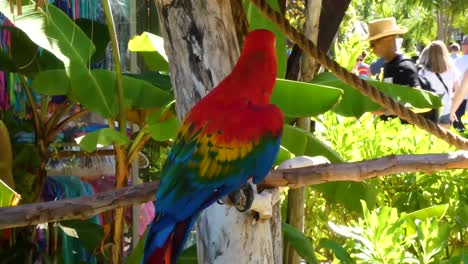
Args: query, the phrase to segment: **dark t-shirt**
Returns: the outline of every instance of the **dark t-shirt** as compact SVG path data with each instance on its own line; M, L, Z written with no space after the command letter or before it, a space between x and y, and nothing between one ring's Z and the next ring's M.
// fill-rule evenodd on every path
M410 59L405 57L404 55L398 54L395 58L390 61L385 63L384 68L384 81L389 81L389 77L392 79L391 83L414 87L421 86L418 77L418 71L416 66L414 62ZM423 116L430 119L438 116L438 111L431 111L423 115ZM393 118L397 116L381 116L381 119L386 120L391 117ZM405 120L401 120L403 124L409 124Z
M404 55L398 54L395 58L388 62L384 66L384 81L388 78L392 78L392 83L396 84L405 85L412 87L420 86L418 78L418 71L416 66L414 62L408 58L407 59Z

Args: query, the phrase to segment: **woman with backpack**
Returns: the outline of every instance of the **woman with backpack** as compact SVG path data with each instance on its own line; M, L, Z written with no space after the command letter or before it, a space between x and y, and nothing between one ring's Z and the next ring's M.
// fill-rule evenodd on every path
M459 74L450 57L449 52L446 46L442 41L437 40L430 43L421 54L419 63L421 67L419 74L427 79L430 83L432 88L441 98L443 106L438 122L442 127L449 128L452 123L450 115L452 104L453 91L458 89L459 85Z

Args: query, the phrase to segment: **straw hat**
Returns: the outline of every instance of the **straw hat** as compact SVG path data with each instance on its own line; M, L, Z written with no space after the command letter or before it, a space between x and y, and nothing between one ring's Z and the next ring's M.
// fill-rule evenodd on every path
M408 30L406 27L398 26L394 17L389 17L391 18L384 18L371 21L368 24L368 30L369 34L368 34L367 38L363 39L363 41L370 41L388 36L393 35L397 35L406 33Z

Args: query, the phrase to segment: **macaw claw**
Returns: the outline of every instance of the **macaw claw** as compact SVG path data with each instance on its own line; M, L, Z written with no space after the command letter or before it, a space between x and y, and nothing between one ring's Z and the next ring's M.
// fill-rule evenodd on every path
M246 183L240 190L233 192L228 195L228 197L230 201L235 207L239 212L244 212L248 211L251 207L254 199L254 191L255 191L253 187L250 183Z

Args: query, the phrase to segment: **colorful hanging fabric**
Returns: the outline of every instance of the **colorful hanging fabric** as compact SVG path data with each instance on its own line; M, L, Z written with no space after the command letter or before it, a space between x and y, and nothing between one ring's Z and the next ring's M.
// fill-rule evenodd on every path
M94 194L93 187L88 183L81 180L80 178L72 176L56 176L54 177L48 177L43 192L43 199L47 201L59 200L91 195ZM97 263L97 259L93 256L85 249L77 238L69 236L60 229L57 229L59 233L61 253L64 263ZM97 215L87 220L96 224L101 225L101 221ZM44 241L40 240L38 245L44 245ZM38 238L44 238L42 236Z

